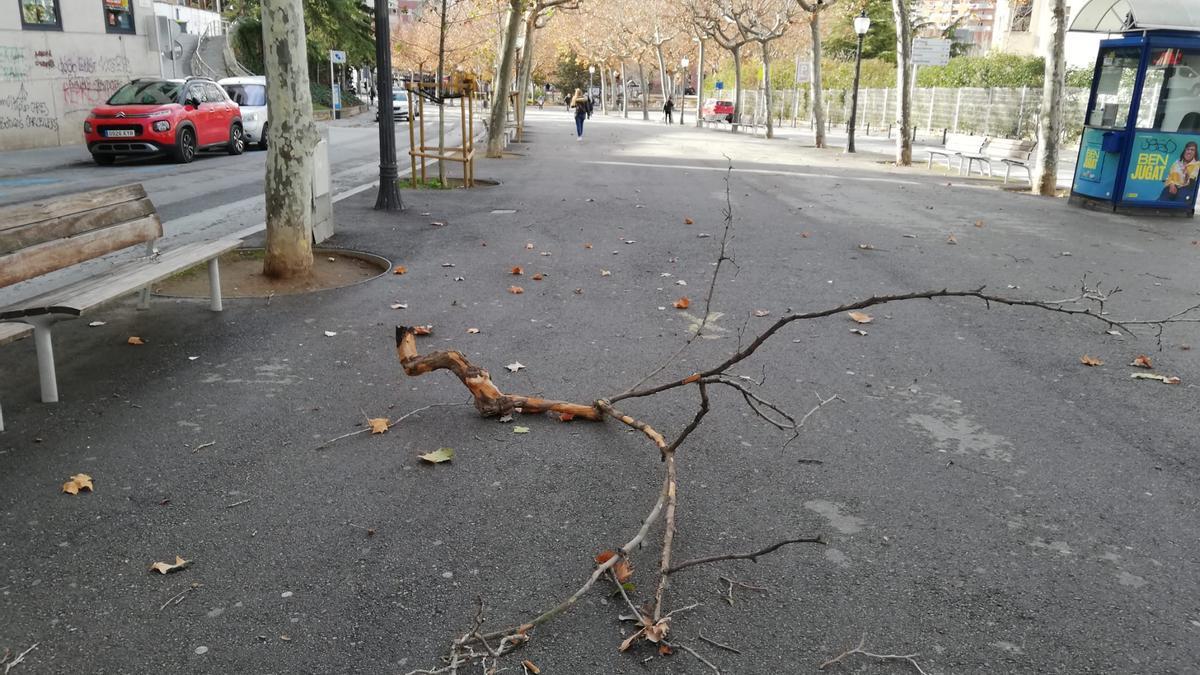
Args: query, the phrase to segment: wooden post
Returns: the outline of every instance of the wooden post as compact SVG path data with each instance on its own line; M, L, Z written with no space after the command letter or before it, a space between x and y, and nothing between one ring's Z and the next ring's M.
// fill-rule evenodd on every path
M411 169L410 174L410 180L414 189L417 187L417 170L416 161L415 148L414 114L416 110L414 104L414 95L411 78L407 87L408 95L407 99L408 111L408 125L410 141L409 149Z
M419 95L418 97L419 121L419 133L421 160L420 172L422 185L427 184L427 165L425 156L426 148L426 142L424 126L424 97ZM419 86L423 85L423 81L417 85Z

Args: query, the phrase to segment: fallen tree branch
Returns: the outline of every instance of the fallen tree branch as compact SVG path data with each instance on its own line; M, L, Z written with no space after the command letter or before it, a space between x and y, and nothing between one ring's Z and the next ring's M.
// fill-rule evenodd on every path
M38 647L40 643L34 643L33 645L18 654L15 658L10 661L6 661L10 652L6 652L4 662L0 662L5 666L4 673L6 675L17 665L21 663L24 660L25 656Z
M894 660L907 662L913 666L919 675L928 675L914 658L920 654L916 653L906 655L886 654L877 654L869 652L864 649L865 645L865 633L857 646L837 656L822 663L818 668L822 670L828 666L839 662L855 654L860 654L867 657L882 660Z
M754 552L741 554L724 554L689 560L664 570L664 574L669 575L691 567L718 561L748 559L757 563L757 558L771 553L784 546L801 543L814 543L822 545L828 545L825 541L819 537L813 538L800 538L784 540L760 550Z

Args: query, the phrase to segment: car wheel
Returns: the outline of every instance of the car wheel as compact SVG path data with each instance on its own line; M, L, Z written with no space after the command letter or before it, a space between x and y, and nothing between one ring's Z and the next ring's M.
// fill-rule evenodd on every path
M262 129L258 146L260 150L265 150L268 148L269 138L269 125L264 124Z
M104 166L112 165L115 161L116 157L115 155L101 154L93 154L92 156L96 164Z
M230 137L227 148L229 155L239 155L243 153L245 149L245 141L243 127L239 124L234 124L231 128L230 133Z
M184 127L178 131L177 135L176 146L173 152L173 158L176 162L185 164L192 162L195 158L197 150L197 144L195 132L191 127Z

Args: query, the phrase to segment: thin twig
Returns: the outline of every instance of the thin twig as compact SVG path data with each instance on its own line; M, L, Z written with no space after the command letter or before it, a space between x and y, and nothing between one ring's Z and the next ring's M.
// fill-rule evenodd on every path
M202 449L208 447L215 445L216 441L212 441L204 443L198 445L194 448L192 450L193 453L197 452Z
M669 575L690 567L725 560L748 559L756 563L758 557L771 553L783 546L800 543L814 543L822 545L826 545L825 541L819 537L813 538L800 538L784 540L760 550L754 552L741 554L725 554L689 560L664 570L664 574Z
M7 675L12 668L21 663L26 655L38 647L40 643L34 643L31 647L19 653L16 658L6 663L4 673Z
M387 428L390 429L409 417L418 413L437 407L451 407L465 405L465 403L441 403L427 405L416 409L404 415L389 423ZM343 439L370 431L369 426L330 439L317 446L312 450L320 450L325 448L337 441Z
M184 600L186 595L196 589L195 586L190 586L169 599L160 606L159 611L163 610L167 607L174 604L175 605L179 604Z
M869 652L864 649L865 643L865 633L859 643L855 648L846 651L836 657L826 661L818 667L823 670L827 666L837 663L850 656L856 654L860 654L867 657L883 660L894 660L907 662L913 666L919 675L928 675L914 658L920 654L918 653L904 655L888 654L877 654Z
M721 672L719 668L696 651L688 646L677 643L669 643L665 642L662 643L673 649L681 649L688 652L710 668L718 675L720 675Z
M741 654L741 651L733 647L721 643L706 637L702 633L698 634L698 639L709 644L736 654Z
M764 587L755 586L741 582L735 580L724 576L719 576L718 579L725 582L728 586L724 595L721 595L731 607L734 603L733 590L735 586L746 589L765 593L769 593L769 589Z
M243 505L251 501L252 501L253 497L245 499L226 505L226 508L233 508L238 506Z

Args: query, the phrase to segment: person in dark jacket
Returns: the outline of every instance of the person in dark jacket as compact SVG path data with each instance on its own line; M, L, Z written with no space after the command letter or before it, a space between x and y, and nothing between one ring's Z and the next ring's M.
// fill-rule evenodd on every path
M665 116L665 123L669 125L672 124L674 107L673 98L668 97L664 105L663 109Z
M576 88L570 100L570 106L574 112L577 136L577 141L582 141L584 121L588 117L590 106L588 98L584 96L580 89Z

